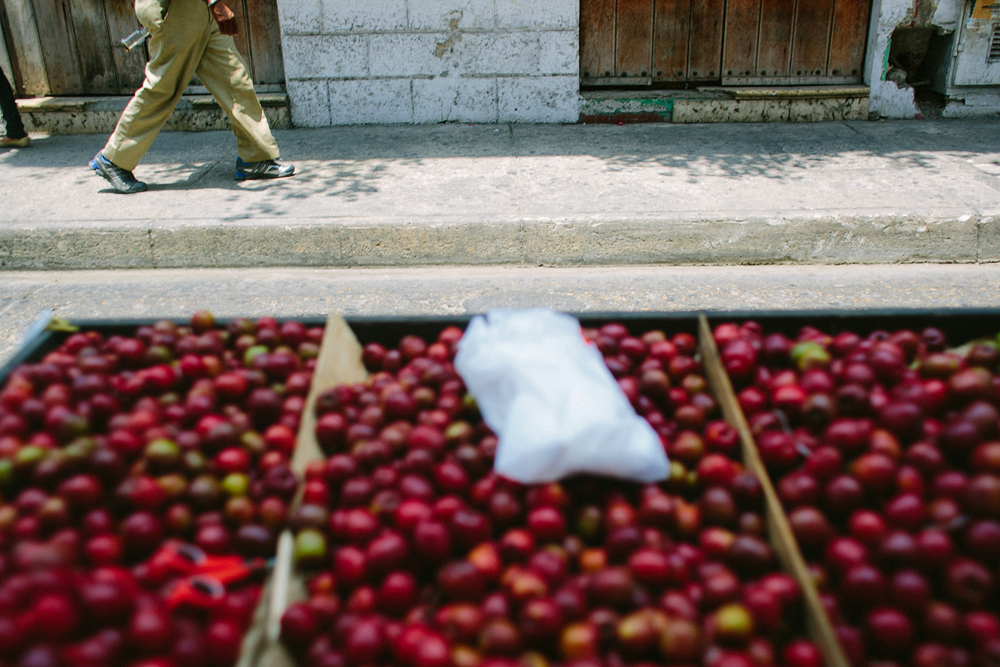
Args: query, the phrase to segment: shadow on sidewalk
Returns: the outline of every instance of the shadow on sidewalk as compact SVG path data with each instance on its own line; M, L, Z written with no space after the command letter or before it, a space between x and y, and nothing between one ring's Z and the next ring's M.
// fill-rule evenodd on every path
M429 167L428 188L443 174L458 179L500 180L543 163L542 177L563 178L581 162L531 162L537 158L590 158L610 176L640 168L670 183L693 184L719 178L735 180L759 178L795 182L820 169L887 169L935 174L957 159L979 162L1000 160L1000 119L918 121L687 125L671 124L624 125L472 125L360 126L274 131L284 158L297 166L297 174L288 180L239 182L234 181L235 143L230 132L162 132L135 173L154 192L221 190L220 201L243 203L232 207L233 219L286 213L295 200L325 198L352 203L379 194L384 179L402 170L411 172ZM37 138L31 148L0 152L0 172L10 168L26 171L12 174L15 186L73 178L72 186L110 192L88 169L85 163L103 146L106 135L62 135Z

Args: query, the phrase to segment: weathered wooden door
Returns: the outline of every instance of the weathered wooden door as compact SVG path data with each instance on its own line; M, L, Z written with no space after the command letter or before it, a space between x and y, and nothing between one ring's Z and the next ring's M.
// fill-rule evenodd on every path
M590 86L647 85L658 83L720 83L724 85L780 85L860 82L871 0L581 0L581 84Z
M860 83L861 79L870 10L870 0L728 0L722 83L726 85L770 85Z
M129 0L32 0L50 93L65 96L88 95L130 95L142 84L147 55L144 48L137 48L130 52L121 45L120 40L140 27ZM249 64L254 82L261 85L285 83L277 13L276 0L228 0L229 4L236 14L242 28L236 38L236 46Z
M119 44L111 45L140 27L130 4L122 0L32 0L50 93L54 95L123 94L131 93L142 83L145 55L142 48L128 52Z

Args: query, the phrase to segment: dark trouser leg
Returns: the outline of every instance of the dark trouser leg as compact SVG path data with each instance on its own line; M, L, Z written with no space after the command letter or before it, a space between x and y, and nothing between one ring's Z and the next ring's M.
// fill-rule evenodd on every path
M2 69L0 69L0 107L6 126L6 136L13 139L19 139L25 137L26 135L15 100L12 89Z

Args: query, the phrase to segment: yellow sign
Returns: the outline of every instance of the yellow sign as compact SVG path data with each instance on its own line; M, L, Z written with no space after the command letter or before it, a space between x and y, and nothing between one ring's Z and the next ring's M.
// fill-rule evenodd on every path
M972 15L972 18L979 19L987 19L1000 18L1000 0L976 0Z

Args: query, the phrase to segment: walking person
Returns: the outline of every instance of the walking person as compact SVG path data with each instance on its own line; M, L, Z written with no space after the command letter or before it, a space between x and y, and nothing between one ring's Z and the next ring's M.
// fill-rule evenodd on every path
M89 163L90 167L109 182L116 191L129 194L146 190L146 184L136 179L132 172L170 116L189 82L195 74L227 114L237 142L236 181L292 176L294 166L278 163L279 152L242 57L237 53L232 36L239 31L235 16L222 0L135 0L135 10L140 23L149 30L149 59L143 84L126 107L105 147Z
M6 128L6 133L4 137L0 137L0 147L30 147L30 139L24 129L22 122L15 100L12 88L2 69L0 69L0 107Z

